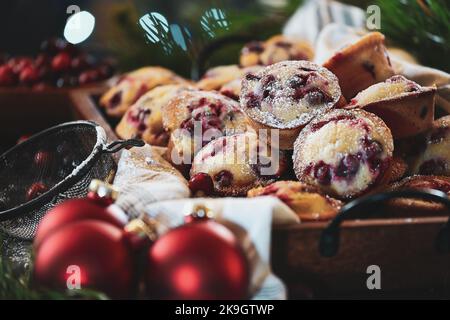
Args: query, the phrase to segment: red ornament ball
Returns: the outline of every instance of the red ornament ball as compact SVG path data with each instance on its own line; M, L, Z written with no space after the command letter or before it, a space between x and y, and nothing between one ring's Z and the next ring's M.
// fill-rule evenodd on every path
M149 249L148 256L147 286L150 297L164 299L243 299L248 297L249 275L249 268L247 259L236 238L227 228L213 221L189 223L171 230L158 239Z
M106 205L99 201L87 198L83 198L81 199L72 199L64 202L56 206L50 210L47 213L40 222L34 238L34 245L37 249L46 237L60 228L77 221L90 219L91 220L97 220L105 222L122 229L123 225L113 214L106 210Z
M99 290L114 298L122 298L129 297L132 292L134 283L133 258L126 235L123 230L109 223L95 220L81 220L60 228L47 236L36 251L34 265L34 279L39 286L61 290L79 288L87 288Z

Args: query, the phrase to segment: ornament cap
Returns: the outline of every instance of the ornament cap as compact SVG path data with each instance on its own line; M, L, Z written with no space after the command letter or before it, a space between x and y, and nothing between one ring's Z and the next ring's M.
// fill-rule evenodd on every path
M97 179L93 179L90 184L88 190L89 188L89 196L94 198L97 199L106 200L112 203L117 199L119 193L117 189L112 185L110 184Z
M185 211L185 222L188 223L196 221L202 221L211 219L215 218L215 212L210 208L204 204L199 203L195 203L193 204L188 206Z

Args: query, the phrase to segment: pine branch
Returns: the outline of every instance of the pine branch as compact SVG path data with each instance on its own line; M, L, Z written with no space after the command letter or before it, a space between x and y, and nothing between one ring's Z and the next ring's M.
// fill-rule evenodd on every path
M381 31L387 35L394 43L405 49L410 51L418 57L422 64L441 69L448 72L450 71L450 2L447 0L404 0L400 1L382 0L376 0L381 9Z

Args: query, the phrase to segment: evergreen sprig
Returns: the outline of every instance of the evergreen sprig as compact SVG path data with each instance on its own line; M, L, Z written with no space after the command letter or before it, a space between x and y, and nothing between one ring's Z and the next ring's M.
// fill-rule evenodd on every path
M418 57L422 64L450 72L450 1L446 0L402 0L398 1L384 0L376 0L381 9L381 30L392 41L404 49L408 50Z
M0 300L4 299L13 300L36 300L40 299L49 300L86 299L93 300L104 300L109 298L104 294L91 289L69 290L62 292L41 288L37 288L32 285L32 266L28 265L21 271L14 270L12 262L3 256L2 244L3 242L0 235Z

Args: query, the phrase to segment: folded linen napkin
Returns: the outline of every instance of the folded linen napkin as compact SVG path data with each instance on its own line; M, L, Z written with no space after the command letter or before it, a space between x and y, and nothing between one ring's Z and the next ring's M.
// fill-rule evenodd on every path
M276 198L270 197L265 197L249 199L243 198L223 198L219 199L203 198L189 199L189 191L185 179L160 156L163 149L147 145L142 148L134 148L123 151L118 165L118 169L114 184L120 191L116 204L133 219L138 217L155 219L159 223L157 231L160 236L169 230L184 223L184 216L197 204L202 204L214 212L217 221L227 226L236 236L242 245L251 263L252 275L250 291L254 299L285 299L287 295L285 287L281 281L271 273L270 264L270 253L271 231L272 225L283 225L299 222L298 218L292 210Z

